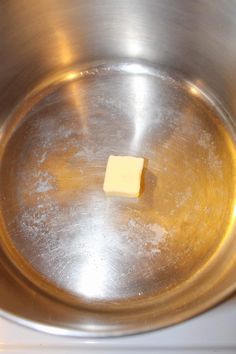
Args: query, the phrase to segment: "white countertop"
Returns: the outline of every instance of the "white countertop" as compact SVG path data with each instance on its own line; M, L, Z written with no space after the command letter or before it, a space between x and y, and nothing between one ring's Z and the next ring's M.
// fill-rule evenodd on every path
M10 322L4 319L0 319L0 353L11 353L24 354L44 352L51 353L87 353L91 354L108 352L117 354L134 353L142 354L146 353L181 354L215 353L219 354L236 353L236 295L225 302L204 314L178 325L158 331L146 334L113 339L87 340L71 338L60 337L37 332Z

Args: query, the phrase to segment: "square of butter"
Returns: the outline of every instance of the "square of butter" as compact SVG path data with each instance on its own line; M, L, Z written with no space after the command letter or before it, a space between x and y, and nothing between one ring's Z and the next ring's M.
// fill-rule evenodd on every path
M144 159L139 157L125 156L116 156L110 155L108 161L105 176L103 188L104 192L109 195L114 195L130 197L138 197L140 193L141 178L144 164Z

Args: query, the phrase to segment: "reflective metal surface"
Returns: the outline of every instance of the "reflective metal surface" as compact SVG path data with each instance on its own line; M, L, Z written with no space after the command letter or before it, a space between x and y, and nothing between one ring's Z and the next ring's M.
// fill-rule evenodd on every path
M1 249L0 272L1 295L0 302L1 314L27 325L53 333L83 336L102 336L134 333L163 327L188 318L217 303L236 288L235 191L235 153L234 92L236 84L234 66L235 45L230 39L236 28L234 9L235 1L221 2L221 7L209 1L136 1L131 4L125 2L41 1L38 5L24 1L20 2L8 1L2 3L1 68L2 80L0 84L1 99L0 202ZM146 160L141 197L137 199L106 197L102 189L107 159L110 154L143 156Z

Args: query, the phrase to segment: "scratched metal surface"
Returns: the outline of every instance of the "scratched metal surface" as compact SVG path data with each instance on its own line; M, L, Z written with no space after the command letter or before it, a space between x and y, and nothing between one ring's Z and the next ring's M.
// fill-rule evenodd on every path
M38 310L25 310L24 317L67 333L101 335L128 333L161 327L189 317L214 303L228 292L232 282L233 265L227 269L222 266L231 258L235 247L233 235L234 220L235 170L235 147L230 125L226 122L223 112L210 101L197 87L177 76L137 63L112 64L107 63L82 70L75 69L50 78L19 107L6 127L2 140L1 169L1 240L5 256L19 269L18 279L35 294L39 306ZM143 177L143 191L139 199L105 196L102 189L106 164L109 154L143 156L148 162ZM21 315L22 309L14 312ZM11 267L6 260L5 267Z

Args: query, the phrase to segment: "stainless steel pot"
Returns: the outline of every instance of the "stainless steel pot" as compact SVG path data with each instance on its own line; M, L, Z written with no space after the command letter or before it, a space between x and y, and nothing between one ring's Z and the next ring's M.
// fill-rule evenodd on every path
M108 336L134 333L156 329L184 320L209 308L234 291L236 287L235 184L236 46L236 0L182 0L103 0L56 0L26 1L2 0L0 6L0 136L1 140L0 161L0 283L1 287L0 314L25 325L52 333L81 336ZM143 177L142 195L137 199L107 197L103 194L102 187L107 158L110 154L144 156L147 162Z

